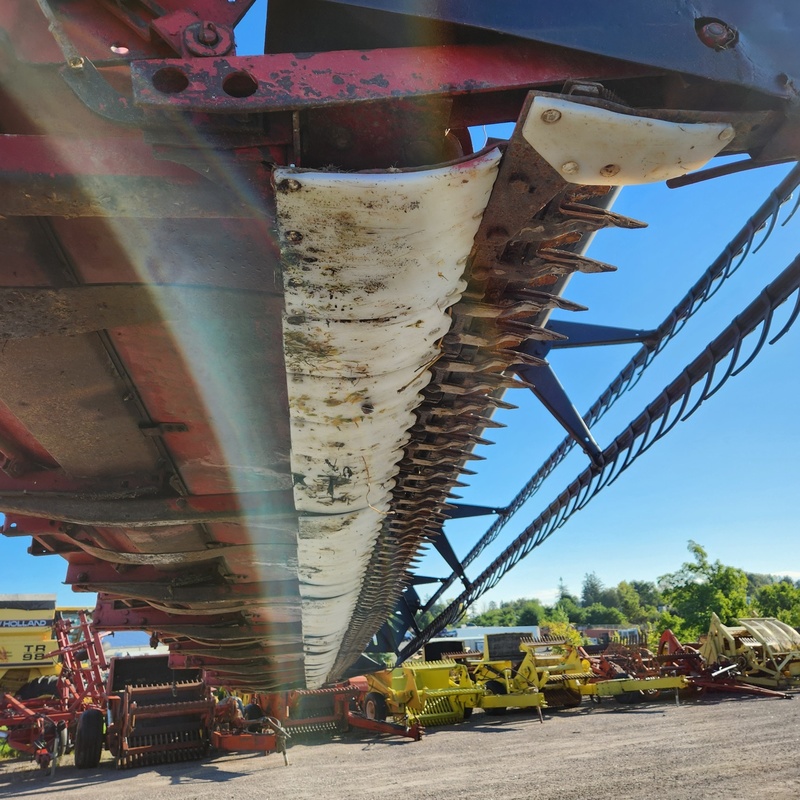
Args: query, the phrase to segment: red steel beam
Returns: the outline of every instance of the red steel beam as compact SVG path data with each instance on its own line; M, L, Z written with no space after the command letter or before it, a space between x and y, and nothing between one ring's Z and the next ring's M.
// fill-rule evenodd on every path
M87 216L172 217L204 218L209 217L262 217L268 215L266 196L266 177L248 182L256 190L245 198L232 191L225 181L209 180L188 167L166 160L155 158L153 147L142 139L140 134L135 137L107 137L79 139L75 137L11 135L0 135L0 214L7 216L54 216L83 217ZM276 157L283 161L283 148L265 146L253 149L264 157ZM212 162L216 151L208 150Z
M19 492L0 495L0 499L6 514L53 519L93 527L147 528L166 527L187 524L234 521L252 517L261 517L272 519L295 517L294 498L291 490L276 490L271 492L258 492L235 494L197 495L185 497L107 499L88 496L64 497L53 493Z
M186 59L155 59L132 62L131 71L135 103L148 109L212 112L272 112L348 105L361 102L507 91L559 83L568 78L627 78L655 73L650 68L540 44L518 44L514 46L465 45L326 52L311 55L271 54L263 56Z

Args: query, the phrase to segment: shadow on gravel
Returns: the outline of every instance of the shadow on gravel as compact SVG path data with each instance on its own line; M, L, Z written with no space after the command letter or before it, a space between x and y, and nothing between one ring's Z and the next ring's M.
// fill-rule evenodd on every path
M88 787L101 784L109 787L109 796L115 795L113 787L115 783L127 781L138 774L149 772L168 777L171 785L186 785L196 783L221 783L250 774L227 769L222 770L214 764L212 756L203 761L158 765L116 771L111 761L104 762L98 768L91 770L79 770L73 766L59 767L52 778L32 764L29 770L19 769L0 776L0 797L7 796L16 798L58 796L73 791L78 794Z
M414 744L413 740L409 738L403 738L390 734L371 734L367 732L347 731L334 734L330 733L314 735L305 734L301 736L295 735L288 743L287 751L290 755L292 747L298 745L314 747L338 742L356 744L361 742L368 743L377 743L391 745L397 745Z

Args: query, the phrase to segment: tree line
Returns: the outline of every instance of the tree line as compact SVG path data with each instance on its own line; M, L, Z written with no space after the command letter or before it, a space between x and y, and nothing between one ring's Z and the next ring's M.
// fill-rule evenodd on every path
M495 626L562 625L567 622L577 626L612 625L640 628L657 634L669 627L683 642L696 641L700 635L707 632L711 613L715 611L724 624L733 625L741 617L773 617L800 629L800 582L790 578L749 572L711 560L702 546L690 540L688 548L692 558L676 571L659 577L657 581L622 581L615 587L606 587L594 571L585 575L580 596L572 595L563 582L559 582L559 597L553 605L545 605L534 597L489 604L481 613L467 611L460 624ZM448 605L448 600L434 607L419 622L426 624Z

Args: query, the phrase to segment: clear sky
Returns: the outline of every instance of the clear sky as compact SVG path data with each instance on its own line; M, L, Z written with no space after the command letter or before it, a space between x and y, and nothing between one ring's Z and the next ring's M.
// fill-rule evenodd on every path
M797 485L799 479L800 322L779 343L764 350L749 368L732 380L688 421L679 425L516 568L477 604L525 596L552 602L560 578L577 594L586 573L594 571L607 586L624 579L651 580L676 569L688 556L686 545L690 538L705 546L711 558L751 571L800 576L800 557ZM618 266L614 274L575 276L565 296L590 307L587 312L562 316L583 321L648 329L657 326L790 168L780 165L672 191L660 185L624 189L614 210L650 223L645 231L600 231L587 254ZM800 212L785 228L777 228L763 249L747 261L656 360L642 381L592 431L603 447L695 357L800 251ZM470 487L461 491L465 502L494 506L505 505L561 440L564 432L525 389L506 395L521 408L495 415L509 427L487 434L497 444L476 450L488 460L477 463ZM549 358L580 412L586 410L633 354L635 345L552 352ZM29 540L0 538L0 557L4 566L1 592L58 592L61 604L84 604L62 585L66 563L56 557L33 558L25 553ZM576 449L468 572L474 578L586 465L585 457ZM459 556L465 555L493 518L485 517L448 523L447 532ZM249 40L239 30L240 52L256 52L264 34L248 23ZM447 568L434 554L421 564L421 574L447 575ZM446 596L456 597L456 585Z

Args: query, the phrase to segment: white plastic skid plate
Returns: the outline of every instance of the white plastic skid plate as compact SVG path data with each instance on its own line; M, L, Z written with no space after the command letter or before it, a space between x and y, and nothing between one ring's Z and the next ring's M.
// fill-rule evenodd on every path
M536 96L523 127L523 137L566 181L577 184L622 186L661 181L683 175L704 165L734 138L735 130L728 123L677 123L625 114L562 99Z
M438 355L438 342L451 326L447 309L459 300L466 284L463 278L466 261L496 177L501 154L496 150L456 165L421 171L353 174L282 169L275 170L277 217L282 250L285 308L283 329L291 430L295 504L301 514L298 556L307 685L318 688L327 679L355 608L367 567L385 516L421 392L431 379L427 368Z

